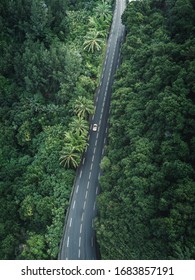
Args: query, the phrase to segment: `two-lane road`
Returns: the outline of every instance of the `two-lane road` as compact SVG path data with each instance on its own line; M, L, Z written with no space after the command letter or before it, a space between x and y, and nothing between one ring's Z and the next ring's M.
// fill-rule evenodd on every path
M96 205L96 197L99 192L99 186L98 179L100 175L100 163L104 152L104 148L106 141L108 127L109 105L110 105L111 89L114 74L118 66L120 49L125 27L121 23L121 16L125 8L126 0L117 0L111 28L105 60L100 84L95 99L95 106L96 110L91 122L91 128L89 134L89 142L83 157L82 162L78 171L78 175L75 181L74 188L70 204L63 237L60 248L59 259L63 259L76 260L80 259L85 260L96 259L97 257L95 237L95 232L93 228L93 221L97 214ZM98 131L92 131L92 126L95 122L98 126Z

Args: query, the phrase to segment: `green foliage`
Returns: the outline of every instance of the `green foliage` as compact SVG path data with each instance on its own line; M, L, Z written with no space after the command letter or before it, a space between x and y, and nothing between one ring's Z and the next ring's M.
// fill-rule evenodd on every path
M194 39L194 18L195 13L192 1L159 1L152 0L148 1L131 1L122 17L127 33L122 50L122 63L117 73L113 89L108 145L106 155L103 159L101 165L103 172L101 179L102 193L98 197L99 216L96 222L97 235L102 259L195 259L194 245L195 237L194 229L195 225L194 162L195 101L194 96L194 57L193 53Z
M88 129L88 117L94 112L93 97L97 83L97 69L100 64L101 52L93 56L83 50L83 38L92 26L87 25L89 16L95 17L95 8L101 1L89 1L41 0L3 1L0 4L1 15L0 20L1 33L0 38L0 49L1 53L0 64L1 71L0 76L0 259L56 259L63 230L64 218L68 205L76 168L80 162L81 155L86 146ZM62 156L61 161L66 162L67 151L70 159L65 168L59 164L59 157ZM104 19L99 24L100 31L107 29ZM73 160L71 160L69 151L73 152ZM76 160L74 156L76 152Z

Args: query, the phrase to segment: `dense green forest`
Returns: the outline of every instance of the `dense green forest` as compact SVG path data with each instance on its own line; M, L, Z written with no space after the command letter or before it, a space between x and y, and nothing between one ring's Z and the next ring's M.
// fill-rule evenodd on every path
M86 1L64 0L1 0L0 5L0 50L1 54L0 63L0 206L0 259L55 259L57 256L64 223L64 219L75 174L75 170L79 163L83 151L86 145L89 115L93 112L93 98L100 74L106 40L112 16L112 7L113 1L95 0Z
M113 89L108 145L106 155L103 159L101 164L104 174L101 180L102 191L98 199L99 215L96 225L102 259L195 259L195 185L194 180L195 172L194 168L195 158L195 61L195 4L194 0L142 0L130 2L122 18L124 24L126 28L126 36L122 51L122 63L117 73Z

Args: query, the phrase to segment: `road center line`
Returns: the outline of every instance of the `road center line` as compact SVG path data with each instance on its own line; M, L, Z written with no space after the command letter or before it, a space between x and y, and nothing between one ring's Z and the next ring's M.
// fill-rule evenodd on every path
M81 220L83 223L84 217L84 211L82 214Z
M93 167L93 163L91 163L90 169L91 171Z
M76 202L76 201L74 199L73 208L74 210Z
M79 237L79 248L81 245L81 237Z
M91 177L91 172L90 170L89 177L89 181Z
M68 235L67 244L67 249L69 246L69 237Z
M86 190L85 199L87 199L88 194L88 190L87 192Z
M80 179L82 175L82 169L80 173Z
M86 201L84 201L83 210L85 209L86 205Z
M80 235L82 232L82 223L80 226Z
M78 258L80 258L81 252L79 248L78 253Z
M87 190L89 187L89 182L90 184L89 180L87 184Z
M79 187L79 185L77 185L76 193L78 193Z

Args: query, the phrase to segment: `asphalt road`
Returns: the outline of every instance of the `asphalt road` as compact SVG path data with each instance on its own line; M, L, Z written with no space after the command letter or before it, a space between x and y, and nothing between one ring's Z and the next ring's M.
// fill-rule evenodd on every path
M103 155L107 136L110 99L111 95L111 88L113 81L114 74L118 66L120 58L119 57L121 44L124 33L124 27L121 23L121 16L125 8L126 0L116 0L116 5L107 48L100 84L95 99L95 113L91 121L91 125L89 135L89 141L80 166L78 170L71 201L69 209L64 232L60 248L59 259L79 260L89 260L98 259L96 247L95 232L93 228L93 221L97 214L96 203L96 197L99 192L100 163ZM96 132L92 130L92 127L95 122L98 126L98 130Z

